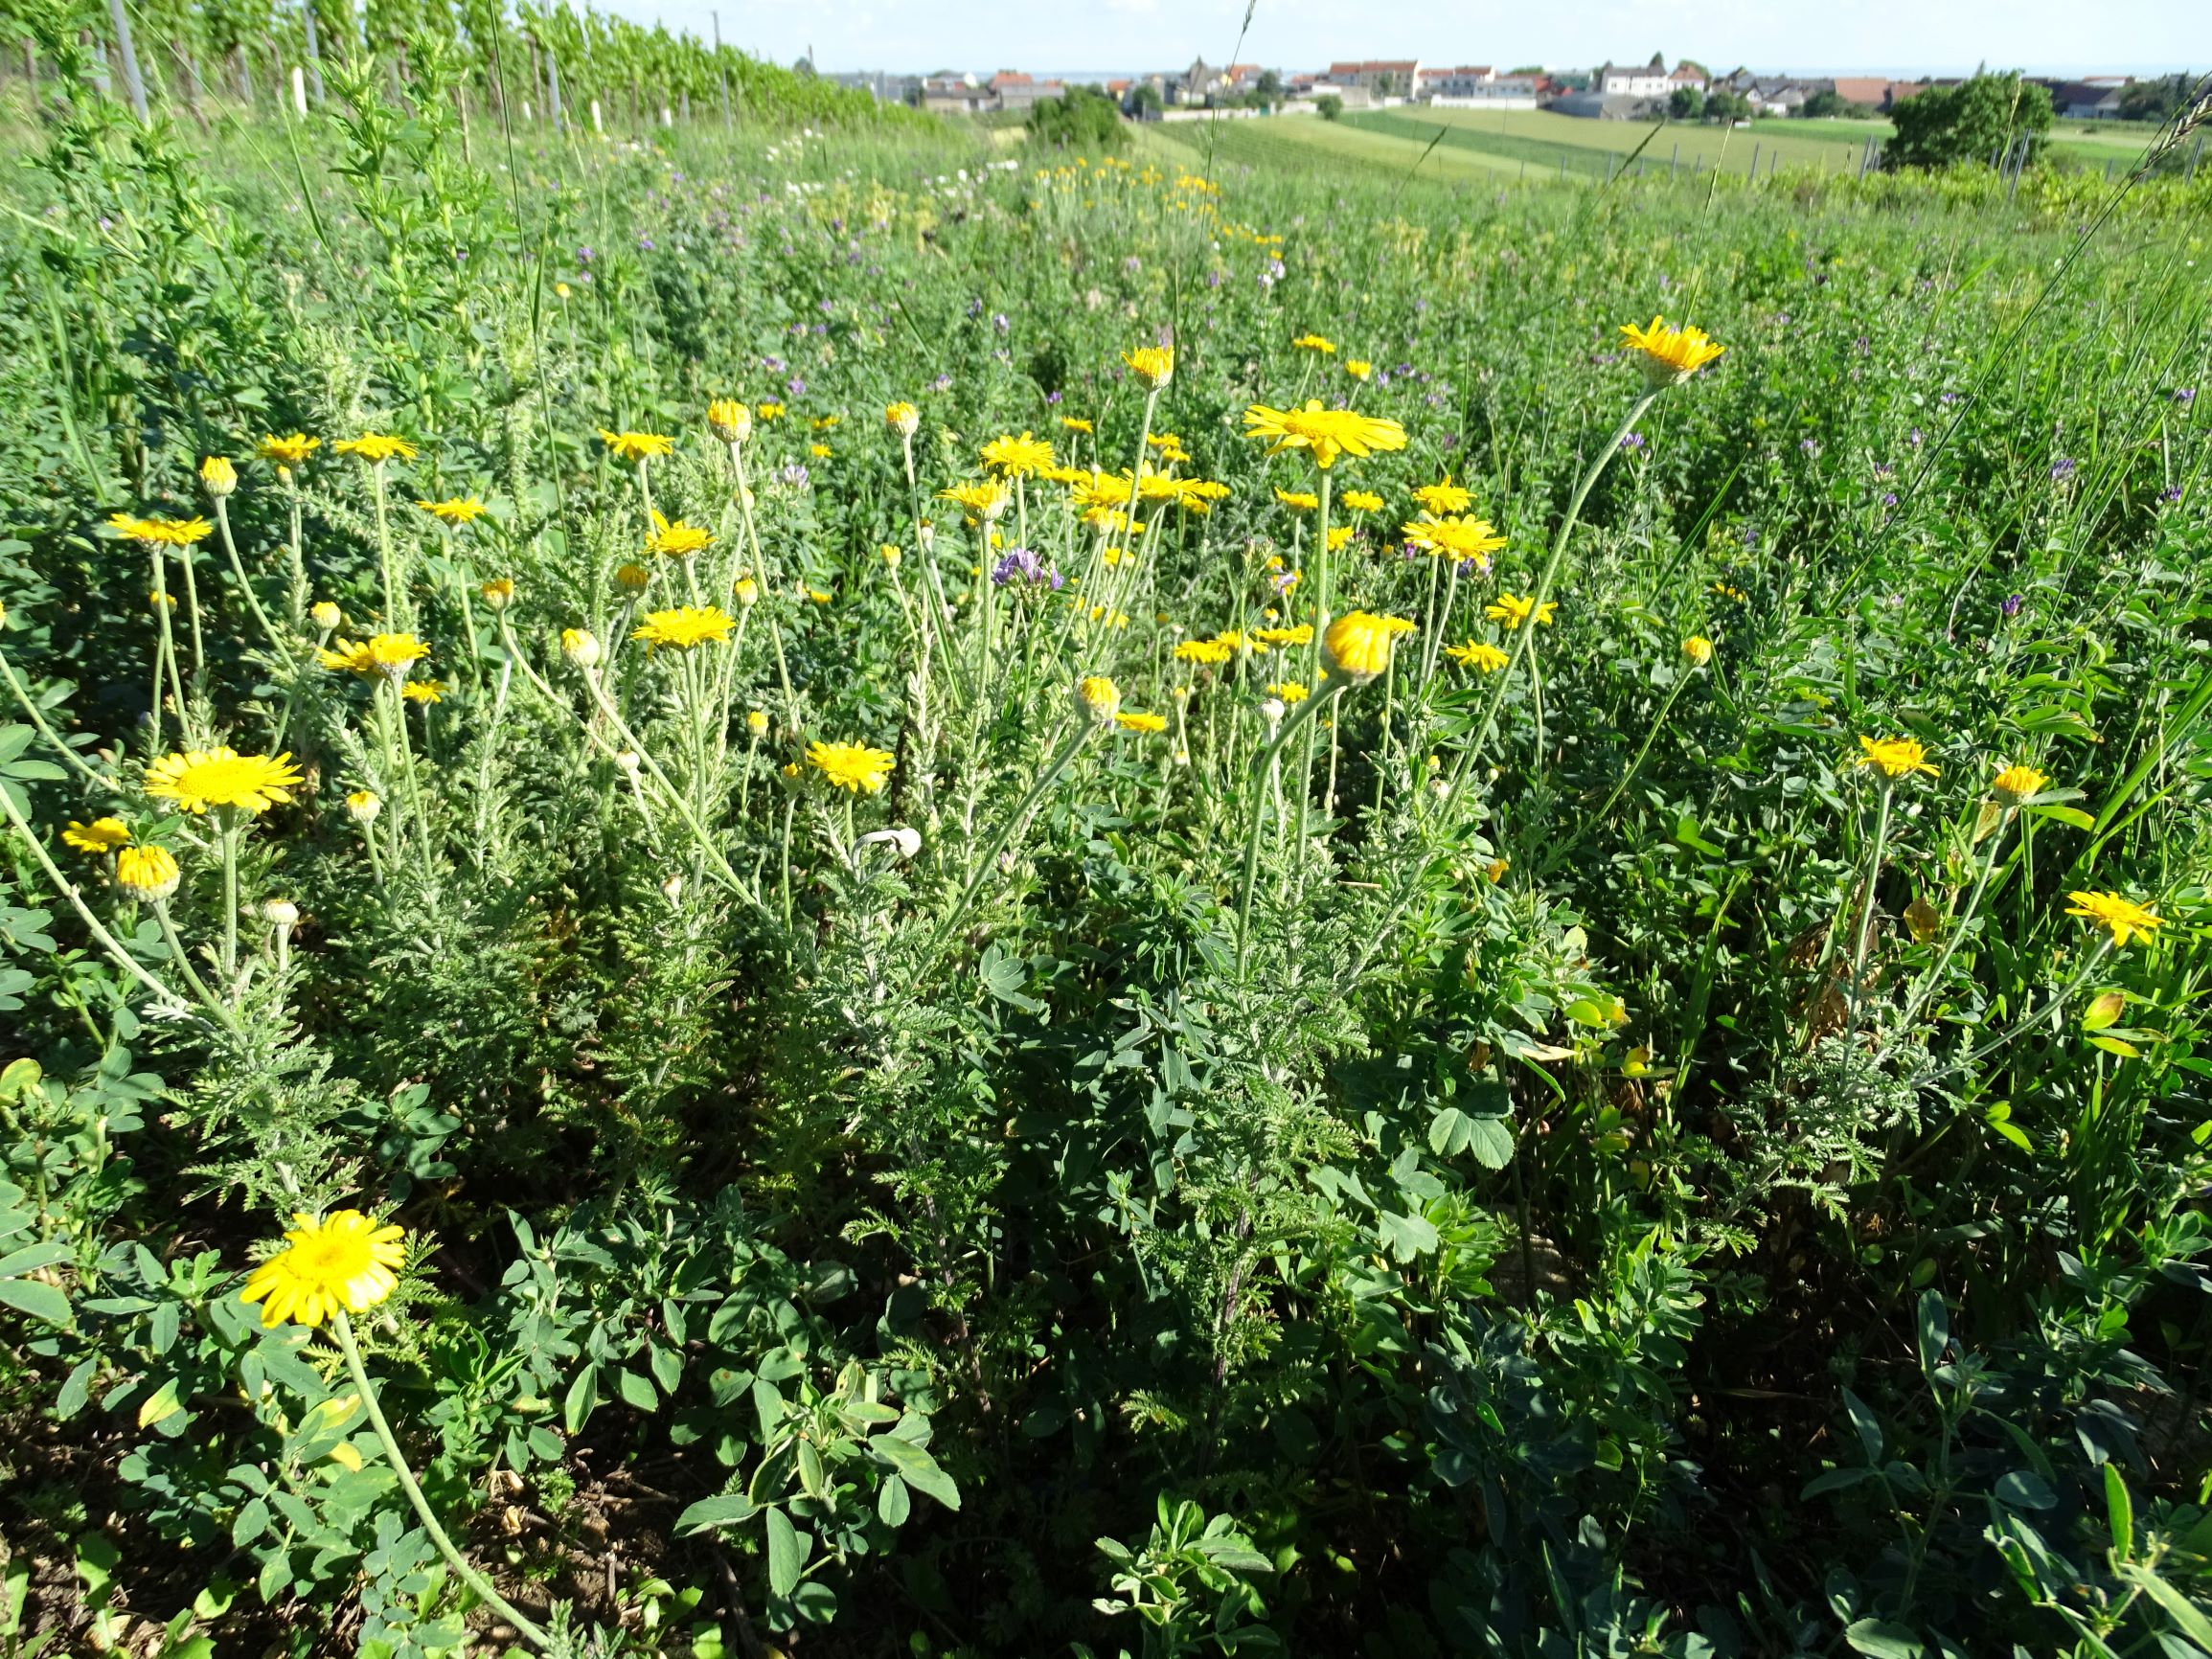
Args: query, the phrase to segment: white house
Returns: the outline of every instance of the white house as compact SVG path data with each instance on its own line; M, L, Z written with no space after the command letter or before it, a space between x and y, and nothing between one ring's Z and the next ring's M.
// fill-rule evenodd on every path
M1624 66L1609 61L1595 72L1590 91L1603 95L1655 98L1668 96L1674 88L1674 83L1664 64L1663 55L1654 54L1649 64L1641 66Z

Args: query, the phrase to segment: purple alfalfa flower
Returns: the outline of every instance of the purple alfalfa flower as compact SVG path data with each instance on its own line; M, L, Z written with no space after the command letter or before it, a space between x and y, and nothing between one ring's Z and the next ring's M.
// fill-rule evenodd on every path
M2173 503L2180 501L2183 493L2182 487L2178 484L2166 487L2160 493L2159 498L2162 502Z
M1045 399L1048 406L1057 406L1063 400L1063 395L1060 390L1055 389L1047 394Z
M780 482L795 489L806 489L810 483L809 469L802 464L794 462L787 465L779 470L777 475Z
M650 235L641 233L638 239L638 245L642 251L653 251L655 247L653 239Z
M1223 274L1219 268L1209 269L1206 278L1206 285L1209 289L1218 288L1221 285Z
M2062 457L2053 462L2049 468L2049 476L2055 482L2065 482L2072 478L2077 468L2077 464L2073 458Z
M2018 615L2024 603L2023 596L2018 593L2007 594L2000 603L2000 614L2009 620Z
M1298 572L1286 570L1274 575L1270 580L1273 590L1279 594L1287 593L1298 579Z
M1641 433L1631 432L1623 437L1620 442L1620 448L1625 451L1633 452L1642 450L1646 445L1646 440Z
M1947 407L1958 401L1963 395L1953 390L1946 390L1939 396L1939 404Z
M1923 442L1923 435L1921 429L1916 426L1910 429L1907 436L1908 445L1916 448L1920 446Z
M831 222L831 227L832 234L843 234L845 227L845 223L841 216L835 216Z
M793 375L786 383L787 395L793 398L804 398L807 390L806 382L799 376Z
M1888 479L1894 475L1895 468L1892 464L1877 462L1872 466L1872 476L1878 481Z
M1816 457L1820 452L1821 447L1817 441L1810 437L1801 441L1799 447L1803 453L1810 457Z
M832 299L825 297L818 302L817 308L826 316L833 314L834 307Z
M588 245L579 247L578 258L580 264L588 265L596 257L593 248Z
M1881 499L1881 504L1885 508L1896 508L1899 498L1894 492L1885 492Z
M979 317L983 314L985 307L984 303L980 297L970 298L965 312L970 319Z
M1130 255L1122 260L1122 267L1126 273L1132 276L1139 273L1142 268L1142 261L1138 256Z
M778 356L771 354L763 357L761 361L763 369L770 374L781 375L787 367L785 360Z
M1032 590L1048 588L1057 592L1065 584L1062 576L1048 565L1032 550L1025 547L1016 547L1004 555L994 565L992 574L992 583L1001 587L1015 585Z
M996 332L1003 336L1010 332L1011 325L1010 320L1005 313L993 313L992 317L992 326Z
M1442 447L1448 450L1457 448L1460 443L1460 436L1455 432L1448 432L1444 434L1440 442Z
M2195 389L2186 387L2176 390L2173 395L2173 401L2186 406L2192 404L2197 394Z
M941 374L930 382L929 390L935 393L943 393L948 391L952 384L951 376L947 374Z

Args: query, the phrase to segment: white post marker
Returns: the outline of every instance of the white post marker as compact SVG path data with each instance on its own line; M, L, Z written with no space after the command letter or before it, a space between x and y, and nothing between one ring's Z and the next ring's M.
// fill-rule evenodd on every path
M295 64L291 70L290 77L292 100L298 114L304 118L308 112L305 75L303 67Z
M595 134L603 134L604 130L600 102L596 98L590 101L590 113Z

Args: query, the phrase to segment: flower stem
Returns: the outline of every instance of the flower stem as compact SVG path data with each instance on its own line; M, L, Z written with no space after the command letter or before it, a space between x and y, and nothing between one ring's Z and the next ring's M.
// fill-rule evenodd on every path
M113 788L113 784L82 759L79 753L64 743L28 694L27 690L14 673L4 655L0 655L0 678L5 678L11 691L34 728L64 760L89 782L103 789Z
M256 622L287 667L292 664L292 654L288 644L280 634L265 612L252 587L237 550L227 512L227 498L216 496L214 502L220 534L228 561L247 605Z
M1073 761L1080 751L1102 727L1088 718L1081 718L1076 731L1038 778L1013 814L1005 822L973 873L958 902L934 931L923 955L927 960L966 915L981 886L1036 806Z
M460 1579L487 1604L540 1650L550 1647L547 1633L513 1608L462 1555L435 1515L408 1466L382 1413L375 1388L370 1382L346 1311L340 1308L332 1315L332 1329L342 1350L350 1375L372 1427L383 1448L396 1478L428 1534Z
M238 895L237 868L239 829L231 808L218 808L219 820L218 837L221 851L223 881L223 928L220 962L226 991L235 992L237 977Z
M1256 879L1260 843L1267 812L1267 792L1255 787L1251 824L1247 835L1238 911L1238 972L1241 980L1244 970L1249 936L1249 917ZM1302 722L1311 719L1325 702L1334 707L1346 688L1341 684L1331 689L1326 697L1317 692L1298 704L1252 763L1253 780L1268 775L1285 742Z
M370 467L375 504L380 574L384 597L385 627L397 632L404 626L404 620L399 610L389 530L383 462L377 462Z
M1859 1006L1864 968L1871 942L1876 890L1881 867L1894 796L1894 784L1885 777L1881 783L1876 828L1867 873L1862 885L1853 958L1845 1036L1855 1030Z
M39 838L16 807L11 791L0 787L0 807L15 831L20 835L46 875L113 961L144 986L163 1008L182 1009L186 1006L176 993L152 976L136 959L126 952L85 903L80 892L53 861ZM236 1032L236 1025L228 1011L217 1006L213 1010L225 1026Z
M1664 388L1648 388L1597 453L1572 496L1535 592L1528 625L1515 630L1516 638L1510 662L1497 675L1484 713L1473 728L1473 736L1456 762L1447 807L1452 807L1491 739L1512 671L1533 648L1536 616L1539 615L1551 593L1584 504L1620 447L1621 441L1635 426Z

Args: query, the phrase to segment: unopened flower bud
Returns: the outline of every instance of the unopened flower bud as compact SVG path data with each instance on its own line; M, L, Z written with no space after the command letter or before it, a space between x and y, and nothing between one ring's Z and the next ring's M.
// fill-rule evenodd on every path
M1110 724L1119 710L1121 698L1119 688L1112 679L1100 675L1084 676L1077 683L1076 695L1079 704L1094 722L1102 725Z
M661 890L670 902L673 904L679 901L683 888L683 879L680 874L673 874L661 883Z
M765 735L769 728L769 717L765 712L758 709L747 712L746 724L749 732L756 738Z
M234 465L226 458L216 455L204 459L199 470L200 477L207 493L214 498L229 497L236 489L238 477Z
M880 547L879 552L885 565L894 570L898 569L902 557L902 551L898 545L885 543Z
M381 811L381 799L370 790L359 790L349 793L345 799L345 807L350 818L357 824L365 826L372 824Z
M480 594L487 606L494 612L504 611L512 604L514 595L514 582L510 579L503 578L484 581L480 585Z
M342 625L344 619L342 609L333 602L326 601L315 603L310 609L310 618L320 629L326 632L333 631Z
M174 857L162 846L126 847L117 854L115 878L117 886L129 898L144 902L159 902L172 896L179 885L180 872Z
M586 629L567 628L560 632L560 648L567 659L579 667L587 670L595 668L601 659L601 646L595 635Z
M897 401L888 405L885 412L886 424L903 439L911 439L919 429L920 416L918 408L910 402Z
M288 929L298 924L300 913L296 905L287 898L274 898L265 901L262 907L264 918L280 929Z
M708 423L717 437L727 444L741 444L748 439L752 430L752 412L744 402L724 398L710 402L707 413Z
M741 606L749 607L757 602L759 596L759 589L757 581L749 576L737 578L733 587L733 593Z

